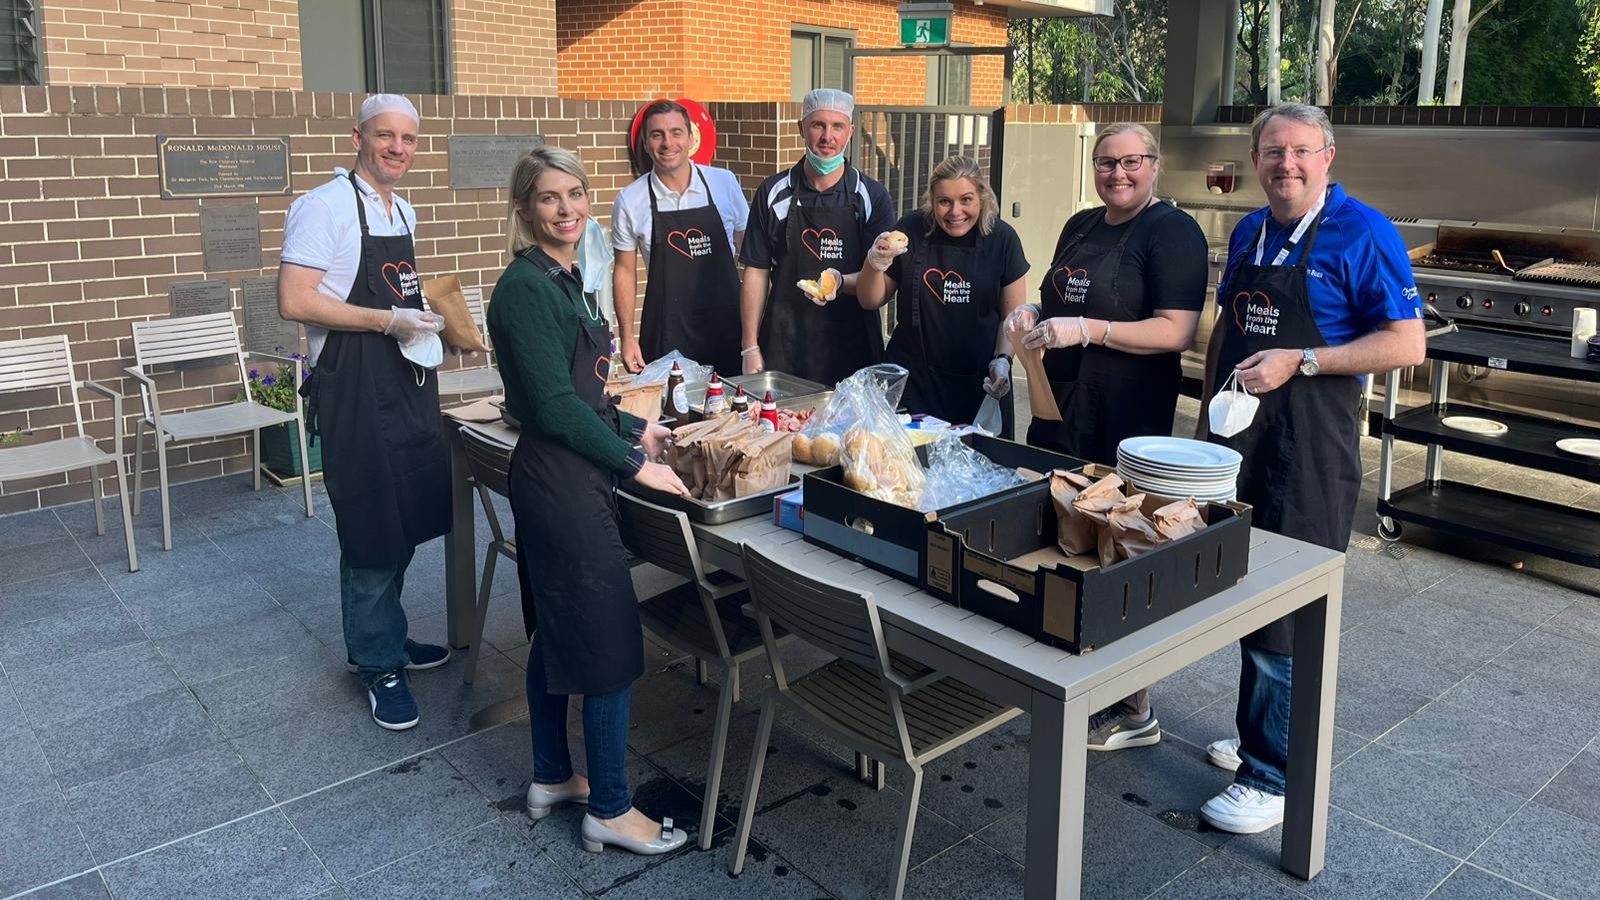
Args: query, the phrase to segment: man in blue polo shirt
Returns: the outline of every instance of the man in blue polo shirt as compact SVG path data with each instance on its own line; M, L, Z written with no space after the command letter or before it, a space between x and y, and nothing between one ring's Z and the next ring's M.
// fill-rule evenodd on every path
M1361 375L1422 363L1426 349L1421 307L1404 243L1386 217L1329 182L1335 138L1326 115L1315 106L1283 104L1262 112L1252 125L1252 159L1269 206L1246 217L1231 235L1228 264L1218 296L1220 317L1209 345L1206 397L1231 374L1261 403L1250 425L1232 436L1211 435L1210 439L1242 453L1238 498L1254 506L1253 525L1342 552L1346 549L1362 478L1358 439ZM1258 833L1283 821L1294 622L1285 617L1243 639L1237 740L1215 742L1207 753L1218 766L1236 769L1235 783L1202 806L1201 815L1212 826L1232 833Z

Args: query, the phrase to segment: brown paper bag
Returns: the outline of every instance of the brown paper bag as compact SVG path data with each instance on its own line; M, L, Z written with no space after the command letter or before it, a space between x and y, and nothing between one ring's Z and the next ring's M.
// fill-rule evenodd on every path
M1051 495L1058 519L1058 543L1063 553L1071 556L1093 552L1097 545L1096 524L1073 507L1073 503L1083 490L1092 484L1090 479L1078 473L1057 469L1051 476Z
M1168 504L1155 510L1153 514L1154 524L1157 531L1167 541L1176 540L1205 528L1207 524L1200 512L1193 497Z
M1142 494L1134 494L1107 514L1108 522L1103 534L1108 535L1113 549L1112 562L1129 559L1166 542L1142 509L1146 496ZM1105 559L1104 543L1102 539L1102 565L1110 565Z
M630 377L608 380L604 388L606 395L617 398L619 410L653 423L661 418L661 401L665 383L661 382L638 384Z
M480 331L470 312L457 276L449 275L423 282L422 289L431 310L444 318L445 327L441 337L445 344L464 352L488 352Z
M1022 366L1027 376L1030 399L1030 407L1034 418L1060 422L1061 416L1043 362L1044 348L1027 349L1023 345L1023 337L1027 330L1007 332L1016 359Z

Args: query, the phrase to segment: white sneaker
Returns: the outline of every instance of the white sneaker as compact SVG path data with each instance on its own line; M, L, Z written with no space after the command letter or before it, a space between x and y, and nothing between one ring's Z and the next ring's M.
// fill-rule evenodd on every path
M1205 803L1200 810L1201 817L1206 823L1219 830L1236 834L1253 834L1265 831L1282 823L1284 816L1284 798L1235 783L1223 792Z
M1213 742L1207 746L1206 751L1209 762L1217 767L1232 772L1236 772L1242 763L1239 755L1240 739L1233 738Z

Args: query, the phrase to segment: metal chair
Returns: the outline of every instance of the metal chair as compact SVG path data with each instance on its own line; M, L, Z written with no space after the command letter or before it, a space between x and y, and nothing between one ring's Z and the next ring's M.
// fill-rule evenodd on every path
M239 434L251 434L254 490L261 490L260 429L282 423L295 423L302 460L309 458L302 402L298 392L303 379L299 362L280 355L242 350L232 312L132 323L135 364L124 370L139 382L143 413L134 431L135 449L133 514L140 513L142 490L143 433L148 428L155 437L161 498L164 549L172 549L166 444L182 442ZM161 365L219 358L237 365L241 401L175 413L163 413L151 369ZM295 371L295 411L289 412L264 407L249 398L245 360L247 356L291 365ZM302 483L306 517L314 516L310 477L304 477Z
M138 571L139 567L124 472L121 436L122 396L99 383L75 378L68 338L59 336L0 342L0 394L67 387L77 436L0 449L0 481L45 476L85 469L90 470L97 535L105 535L99 468L106 464L115 467L130 572ZM112 404L112 453L106 453L85 433L78 391L88 389L109 398Z
M460 428L471 483L476 490L489 525L492 537L488 545L478 596L472 643L468 653L463 678L465 684L473 684L483 642L483 635L498 556L505 556L515 567L518 558L514 535L507 537L501 525L490 492L509 497L509 471L512 450L502 443L477 431L468 423Z
M461 289L471 315L484 339L485 346L490 346L490 352L486 355L483 366L465 367L438 373L440 395L458 395L485 392L498 392L503 390L503 382L498 370L493 364L493 350L490 344L486 324L486 307L481 286Z
M617 495L622 535L635 556L690 581L640 602L640 617L645 628L681 653L695 656L698 683L706 682L709 667L722 673L699 835L701 849L710 849L732 709L741 697L739 665L763 654L762 638L756 624L742 609L748 598L746 583L722 570L707 573L686 514L653 504L620 490Z
M910 781L897 834L890 879L893 899L902 898L925 764L1021 714L1021 710L998 703L963 682L926 669L887 650L877 606L870 595L799 574L747 543L743 548L746 579L777 685L765 693L729 868L735 876L742 871L773 721L779 705L809 720L823 732L861 754L905 772ZM775 650L774 627L778 626L839 658L790 684Z

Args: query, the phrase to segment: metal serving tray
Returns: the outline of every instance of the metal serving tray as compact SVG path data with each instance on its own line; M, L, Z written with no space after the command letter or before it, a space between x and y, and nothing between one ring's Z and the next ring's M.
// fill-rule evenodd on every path
M690 519L701 524L718 525L737 520L772 514L774 497L798 488L803 474L791 470L790 477L783 485L741 498L710 503L653 490L634 482L628 483L622 490L649 502L686 513Z
M770 389L776 401L818 394L829 391L829 386L807 380L781 372L768 371L752 375L735 376L724 379L727 383L743 387L753 402L759 402Z

